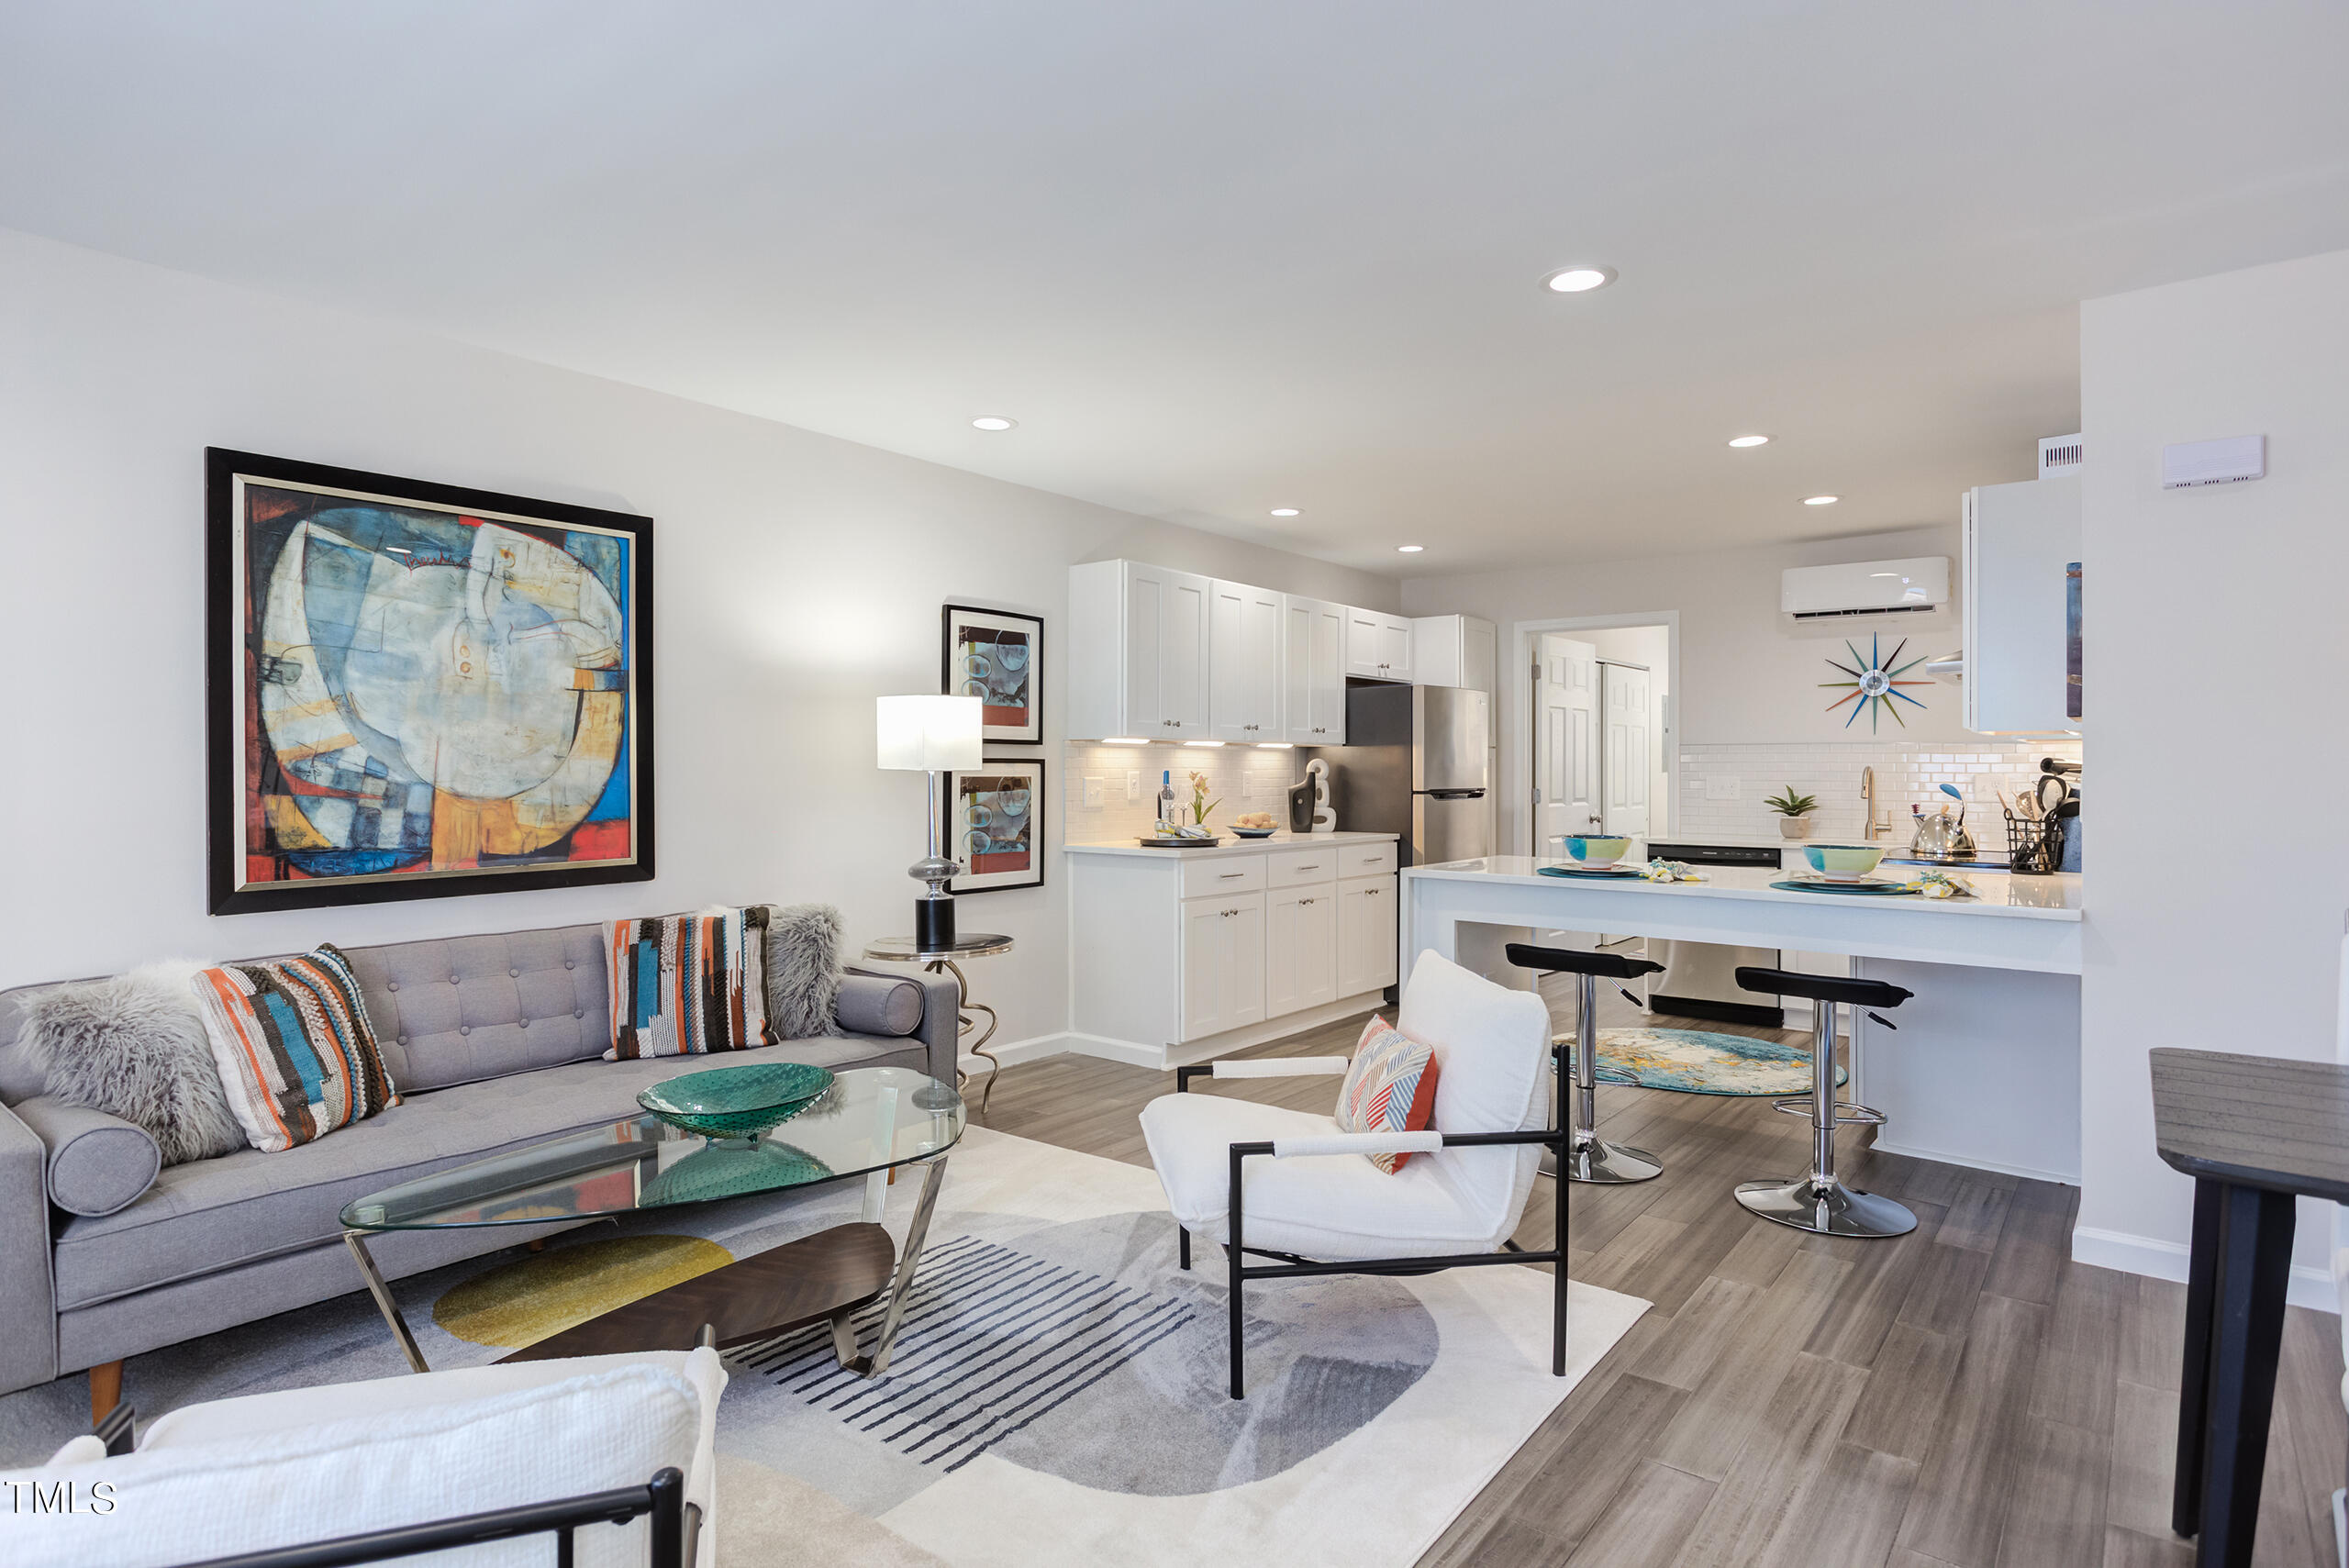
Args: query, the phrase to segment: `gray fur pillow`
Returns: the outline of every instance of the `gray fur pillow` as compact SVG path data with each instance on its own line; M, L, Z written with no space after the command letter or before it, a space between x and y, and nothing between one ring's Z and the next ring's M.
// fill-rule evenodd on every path
M119 976L50 988L28 1002L21 1040L46 1068L48 1093L61 1102L105 1112L140 1127L155 1140L166 1166L228 1153L247 1147L247 1140L227 1100L189 982L202 966L190 962L152 964Z
M842 971L841 950L844 923L841 911L829 905L805 904L787 906L769 906L766 975L768 1021L780 1040L836 1036L845 1032L836 1018L836 1004Z

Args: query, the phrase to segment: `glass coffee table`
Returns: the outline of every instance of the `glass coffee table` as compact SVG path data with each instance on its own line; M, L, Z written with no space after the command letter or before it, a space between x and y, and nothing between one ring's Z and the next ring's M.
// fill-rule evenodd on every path
M864 1217L723 1266L584 1321L503 1358L507 1361L749 1343L828 1318L839 1362L862 1376L876 1375L887 1367L949 1152L965 1130L964 1105L955 1089L907 1068L844 1070L807 1108L754 1138L723 1139L689 1132L647 1113L425 1176L354 1200L340 1211L345 1240L391 1330L416 1372L429 1368L365 1243L369 1235L395 1230L519 1226L589 1220L866 1176ZM878 1221L890 1173L907 1164L926 1167L902 1255ZM862 1351L851 1318L887 1291L889 1299L874 1349Z

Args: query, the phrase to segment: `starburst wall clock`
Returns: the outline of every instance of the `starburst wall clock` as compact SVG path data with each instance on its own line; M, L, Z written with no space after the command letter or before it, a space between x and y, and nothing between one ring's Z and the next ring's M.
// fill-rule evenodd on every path
M1925 655L1905 664L1898 663L1907 639L1898 643L1888 658L1881 656L1880 636L1872 636L1870 655L1862 657L1848 639L1845 643L1854 662L1849 666L1829 658L1831 666L1854 678L1819 684L1823 689L1851 688L1826 709L1831 712L1857 699L1843 725L1848 729L1863 711L1870 714L1872 732L1876 729L1882 713L1888 712L1905 728L1905 720L1894 704L1895 698L1922 708L1926 705L1898 688L1931 684L1930 680L1906 681L1898 678L1925 662Z

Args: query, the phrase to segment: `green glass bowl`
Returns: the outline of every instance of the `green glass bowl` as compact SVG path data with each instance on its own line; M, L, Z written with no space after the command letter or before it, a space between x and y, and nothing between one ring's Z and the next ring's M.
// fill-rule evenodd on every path
M670 1125L709 1137L742 1137L763 1132L804 1110L833 1084L834 1075L829 1070L804 1063L769 1062L707 1070L663 1081L639 1093L640 1106Z

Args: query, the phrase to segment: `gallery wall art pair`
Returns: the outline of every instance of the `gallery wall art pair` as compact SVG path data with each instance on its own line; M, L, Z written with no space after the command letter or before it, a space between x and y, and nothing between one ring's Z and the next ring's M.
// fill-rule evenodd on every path
M207 451L210 907L217 914L651 879L653 873L651 521L642 517L215 449Z
M989 757L981 769L955 773L951 781L952 828L951 855L969 868L950 884L956 895L1042 885L1045 765L1041 757ZM1042 620L1031 616L948 603L941 613L941 692L982 699L983 740L995 744L1041 745L1042 740Z

